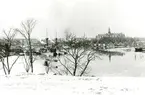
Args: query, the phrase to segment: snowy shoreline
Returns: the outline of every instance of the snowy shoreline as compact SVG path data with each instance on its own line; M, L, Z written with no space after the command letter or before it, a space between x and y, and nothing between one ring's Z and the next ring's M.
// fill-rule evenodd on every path
M0 91L5 95L10 95L8 94L15 95L20 95L18 94L24 95L28 95L32 94L39 95L42 93L43 93L43 95L84 95L143 95L145 86L145 77L82 77L64 76L46 75L22 75L20 76L10 76L8 77L0 76Z

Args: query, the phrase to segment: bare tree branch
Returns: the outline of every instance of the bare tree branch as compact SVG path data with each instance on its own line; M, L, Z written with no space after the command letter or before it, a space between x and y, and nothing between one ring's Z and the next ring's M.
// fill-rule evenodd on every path
M33 30L36 24L36 20L32 19L30 19L26 20L26 21L21 23L21 25L22 29L20 30L21 29L16 29L16 31L17 31L24 37L27 42L29 49L29 55L30 63L31 71L33 74L33 63L35 60L35 58L33 58L33 53L32 49L31 36L32 30Z
M4 71L5 74L10 74L12 68L14 64L17 60L17 58L15 61L10 68L10 65L9 58L11 50L11 47L13 43L14 39L14 37L15 37L17 32L15 31L11 28L11 29L6 32L4 29L3 32L5 35L5 39L4 37L5 44L2 46L1 47L2 51L1 49L1 55L0 55L2 59L2 61L1 59ZM4 62L4 60L6 57L6 62Z
M62 63L60 59L58 59L61 65L63 65L66 70L72 75L73 75L69 69Z
M66 56L64 54L64 57L68 59L68 60L74 64L76 63L74 62Z
M18 31L27 41L28 39L26 35L26 33L25 35L23 30L16 29L14 30Z
M14 65L20 56L20 54L15 60L11 66L10 69L11 70Z
M64 67L67 71L69 69L69 72L74 72L70 74L74 76L78 75L80 76L81 74L81 76L85 73L87 68L88 68L89 63L96 58L96 52L92 50L90 44L91 42L85 37L77 39L76 36L72 35L72 33L70 33L67 31L65 32L67 32L65 36L66 40L64 42L64 46L68 48L63 48L63 51L64 49L66 53L67 51L67 55L63 55L64 57L62 58L61 56L62 60L63 58L67 60L68 61L70 61L66 64L61 65L64 66ZM67 68L66 65L69 65ZM72 69L70 69L71 66ZM74 64L69 64L72 63ZM71 57L68 57L69 56Z
M29 73L30 65L29 60L28 62L26 58L24 54L24 58L25 62L24 67L27 73L28 71ZM26 67L25 65L26 63Z
M4 67L4 68L8 70L8 69L4 62L4 59L1 59L2 63Z

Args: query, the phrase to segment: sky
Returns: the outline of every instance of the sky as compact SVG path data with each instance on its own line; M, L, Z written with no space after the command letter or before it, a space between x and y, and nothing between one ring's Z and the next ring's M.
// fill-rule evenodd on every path
M43 38L48 37L52 39L56 37L64 37L64 33L65 31L69 31L77 35L77 36L81 36L85 35L88 37L94 37L98 34L108 33L108 29L110 26L111 32L119 33L121 32L123 33L127 36L136 37L134 36L141 37L145 37L145 10L144 12L145 6L145 1L143 0L0 0L0 36L2 36L3 35L2 30L7 30L10 28L21 28L20 24L21 24L22 21L33 18L37 20L37 23L32 33L32 37L37 38Z

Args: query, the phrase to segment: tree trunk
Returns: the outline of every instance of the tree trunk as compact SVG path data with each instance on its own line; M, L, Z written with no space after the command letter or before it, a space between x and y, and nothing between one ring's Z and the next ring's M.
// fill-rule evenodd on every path
M10 68L9 65L9 57L10 49L8 44L5 44L5 49L6 55L7 67L8 75L9 73Z
M77 66L77 59L75 59L75 66L73 74L73 76L76 76Z
M87 65L86 63L85 67L80 75L81 77L83 75L87 68L90 62L90 60L88 60Z
M6 69L4 63L2 63L3 65L3 69L6 76L7 74Z
M10 75L11 70L8 70L8 75Z
M26 68L25 69L28 74L29 71L29 66L30 65L26 64Z
M9 56L7 56L6 60L7 58L7 72L9 76L11 69L10 71L9 60Z
M28 38L29 42L29 54L30 52L29 56L30 60L31 71L33 74L33 56L32 52L33 54L32 49L30 36L29 34L29 40Z

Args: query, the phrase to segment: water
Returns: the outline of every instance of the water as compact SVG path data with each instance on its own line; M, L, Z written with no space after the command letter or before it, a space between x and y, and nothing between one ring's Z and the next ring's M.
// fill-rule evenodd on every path
M145 77L145 53L134 52L134 49L131 50L133 51L123 51L127 49L117 49L115 50L113 49L109 51L115 51L122 52L125 54L123 55L119 53L111 53L112 57L108 52L106 53L105 51L105 54L100 56L102 60L98 59L95 60L89 64L89 76L106 76L104 77L111 76L120 77L124 76L133 77ZM23 72L25 72L24 65L22 58L19 58L19 59L12 70L11 74L15 74ZM45 69L43 65L44 61L45 60L36 60L36 62L34 64L34 73L38 74L41 73L45 73ZM0 75L4 73L2 69L2 64L0 64ZM10 59L14 59L16 58L12 58ZM57 65L56 62L55 65ZM10 62L12 62L11 60Z
M122 49L118 49L118 51L126 53L122 56L112 56L110 57L109 55L105 55L101 56L102 60L98 59L97 59L90 64L91 70L90 75L97 76L123 76L136 77L143 76L144 78L145 74L145 53L134 52L133 48L130 52L122 51Z

